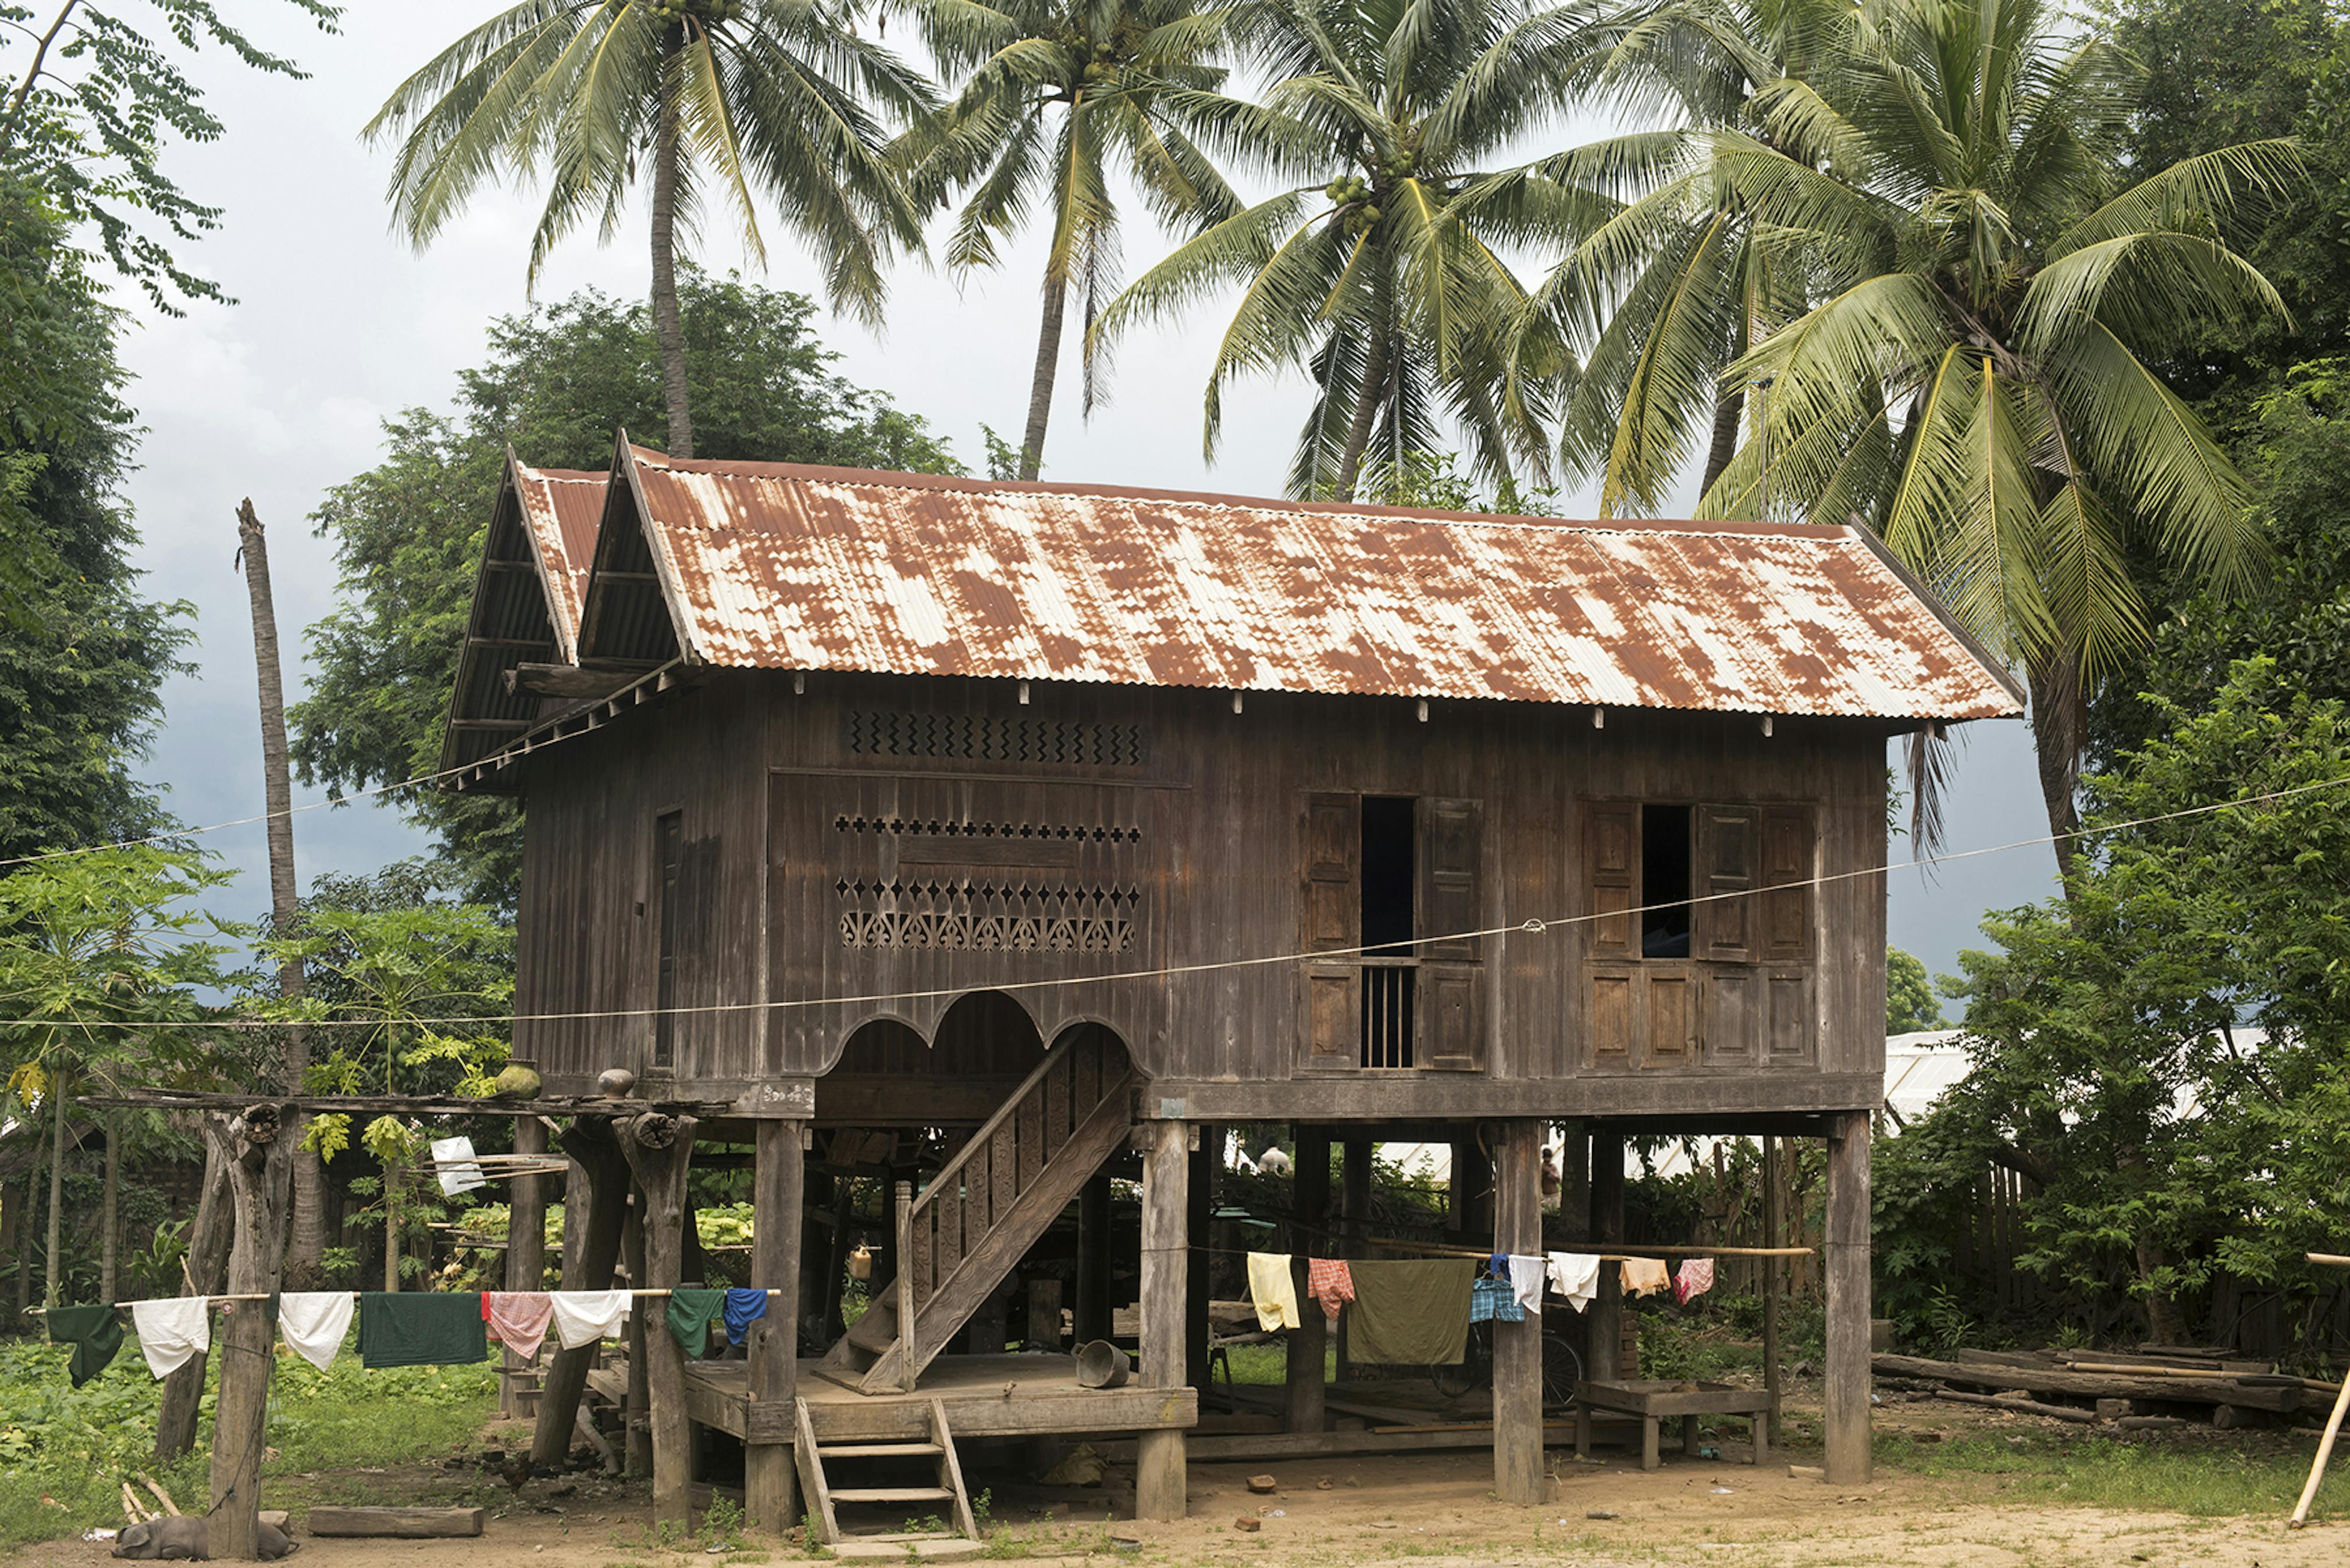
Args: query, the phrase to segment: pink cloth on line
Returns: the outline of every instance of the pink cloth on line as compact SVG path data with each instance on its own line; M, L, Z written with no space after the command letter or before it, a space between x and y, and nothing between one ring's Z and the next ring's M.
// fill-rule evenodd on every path
M545 1292L483 1293L484 1312L491 1334L525 1361L535 1358L551 1325L553 1312L552 1297Z
M1342 1307L1357 1299L1349 1264L1344 1260L1309 1259L1307 1268L1307 1295L1322 1307L1326 1319L1335 1323Z
M1708 1258L1690 1258L1682 1262L1673 1283L1677 1302L1684 1305L1693 1298L1709 1291L1714 1285L1715 1274L1714 1260Z

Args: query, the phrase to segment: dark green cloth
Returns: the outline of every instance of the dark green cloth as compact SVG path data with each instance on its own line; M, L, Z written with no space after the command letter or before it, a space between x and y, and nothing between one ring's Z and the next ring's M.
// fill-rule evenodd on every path
M120 1314L113 1303L87 1306L67 1306L51 1309L46 1316L50 1342L73 1346L68 1367L72 1386L78 1388L97 1376L114 1360L126 1337Z
M1349 1269L1357 1293L1349 1320L1348 1356L1358 1363L1414 1366L1457 1365L1464 1360L1477 1260L1443 1259L1350 1262Z
M707 1355L710 1328L723 1313L726 1293L722 1289L677 1288L671 1292L666 1317L668 1328L688 1357L702 1357Z
M481 1362L487 1355L486 1328L480 1293L369 1293L360 1294L359 1344L363 1366L370 1369L414 1366L464 1365Z

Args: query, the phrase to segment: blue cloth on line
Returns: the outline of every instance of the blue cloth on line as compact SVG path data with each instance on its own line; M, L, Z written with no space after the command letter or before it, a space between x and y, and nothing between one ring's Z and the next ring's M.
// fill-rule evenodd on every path
M745 1342L750 1324L766 1315L769 1300L768 1293L763 1289L730 1288L725 1291L723 1318L730 1342L739 1345Z
M1470 1321L1475 1323L1497 1321L1510 1323L1524 1322L1524 1309L1516 1299L1508 1281L1480 1278L1472 1282Z
M1509 1255L1504 1252L1497 1251L1490 1255L1483 1267L1493 1278L1507 1280L1509 1273Z

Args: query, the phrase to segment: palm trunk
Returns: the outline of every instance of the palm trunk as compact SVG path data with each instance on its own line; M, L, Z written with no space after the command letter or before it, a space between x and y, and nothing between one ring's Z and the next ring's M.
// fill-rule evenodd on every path
M1354 501L1363 456L1387 387L1389 367L1390 329L1388 281L1383 270L1376 286L1372 316L1372 339L1368 347L1361 383L1336 483L1335 499L1347 502Z
M1044 303L1026 426L1022 448L1019 477L1025 482L1038 478L1056 376L1065 315L1067 286L1066 275L1047 275L1044 294Z
M115 1112L109 1111L105 1119L105 1156L101 1213L101 1276L99 1302L111 1303L117 1300L120 1162L120 1139Z
M66 1127L65 1097L61 1073L52 1072L47 1078L47 1090L51 1096L53 1118L46 1244L47 1248L43 1303L45 1308L55 1308L60 1303L60 1278L62 1171Z
M657 133L652 180L651 247L652 315L661 367L670 455L683 458L693 456L693 442L680 306L676 286L675 212L681 151L675 109L664 102ZM664 45L664 56L676 53L675 28Z
M294 850L282 670L265 529L249 497L237 509L238 528L252 620L262 742L274 934L282 940L293 937L298 916L298 886ZM307 1117L296 1115L288 1135L296 1140L290 1241L284 1267L288 1282L306 1290L321 1282L325 1245L321 1164L315 1151L300 1147ZM282 1071L286 1093L302 1093L308 1064L307 1030L294 1026L286 1030ZM306 977L301 958L290 955L278 964L277 983L280 1000L292 1002L305 995Z
M1735 453L1743 414L1744 390L1741 388L1724 392L1718 397L1711 440L1700 492L1700 496L1710 493Z
M2060 653L2029 660L2028 676L2030 710L2040 781L2058 870L2067 901L2074 896L2079 822L2077 797L2080 752L2085 719L2076 662L2071 655Z

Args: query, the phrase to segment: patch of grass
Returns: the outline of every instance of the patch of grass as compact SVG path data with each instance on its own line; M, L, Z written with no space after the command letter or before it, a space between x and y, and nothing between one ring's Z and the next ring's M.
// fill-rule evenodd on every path
M1237 1385L1282 1386L1286 1378L1286 1352L1282 1343L1226 1346L1223 1353L1229 1359L1232 1380ZM1335 1342L1326 1345L1325 1366L1326 1382L1336 1378Z
M2136 1442L2092 1434L2071 1438L2035 1434L1958 1437L1929 1448L1881 1437L1875 1447L1879 1464L1929 1477L1982 1475L1999 1478L2008 1497L2064 1505L2160 1510L2203 1517L2289 1513L2306 1478L2311 1454L2298 1447L2277 1453L2198 1442ZM2312 1518L2350 1514L2350 1481L2337 1466L2330 1471L2312 1510Z

